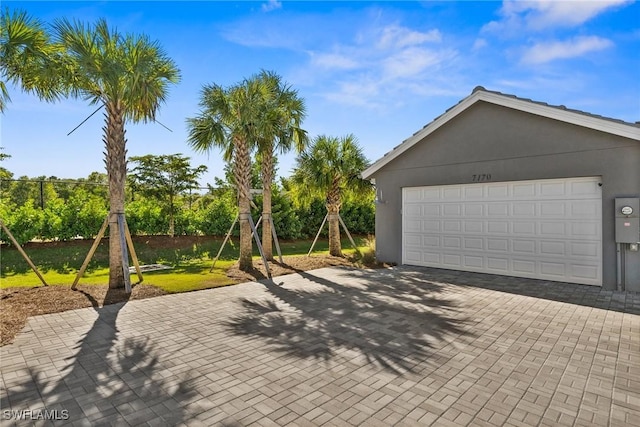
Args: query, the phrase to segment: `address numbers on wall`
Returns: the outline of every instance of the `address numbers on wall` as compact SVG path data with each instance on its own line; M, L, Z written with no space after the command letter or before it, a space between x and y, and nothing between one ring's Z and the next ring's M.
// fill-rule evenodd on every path
M492 177L491 178L491 174L476 174L472 175L472 182L480 182L491 181Z

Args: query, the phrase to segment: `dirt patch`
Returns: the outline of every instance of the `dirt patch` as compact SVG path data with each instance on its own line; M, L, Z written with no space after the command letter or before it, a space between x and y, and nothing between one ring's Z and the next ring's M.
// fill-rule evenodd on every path
M154 297L167 294L162 289L149 285L134 285L130 296L123 290L110 290L107 285L78 285L76 290L61 285L29 288L14 288L0 289L0 308L2 314L0 320L0 346L10 343L26 324L28 318L32 316L59 312L81 308L92 307L98 308L104 305L138 299ZM310 257L302 256L283 257L283 263L276 262L268 263L273 277L331 266L356 266L354 260L336 257L319 255ZM239 271L237 264L232 267L227 271L227 275L236 283L259 280L266 278L266 271L262 262L254 259L254 270L250 272ZM170 241L163 241L157 243L171 245Z

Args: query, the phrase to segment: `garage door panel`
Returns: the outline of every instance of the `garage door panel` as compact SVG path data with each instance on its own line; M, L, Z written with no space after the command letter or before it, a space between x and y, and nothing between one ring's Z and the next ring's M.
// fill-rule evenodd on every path
M599 208L601 210L601 205L600 201L596 200L589 200L587 201L573 201L569 202L570 210L570 215L575 218L593 218L597 216Z
M424 252L421 259L425 263L427 263L427 265L432 264L441 264L442 254L438 252Z
M536 194L536 185L533 183L512 183L513 198L517 199L518 198L528 198Z
M445 253L444 253L442 257L442 261L443 265L450 267L462 267L462 256L457 254Z
M425 220L421 222L422 226L422 230L426 232L439 232L441 229L441 221L437 220Z
M436 204L425 204L423 205L422 206L422 213L424 216L431 217L439 217L441 214L441 206Z
M540 196L545 197L549 197L566 196L566 182L547 182L539 184L539 192Z
M452 203L448 204L444 204L443 209L443 214L448 217L449 216L460 216L462 213L462 204L456 203Z
M500 216L507 217L509 214L509 204L505 203L490 203L487 207L487 212L489 217L496 217Z
M419 217L423 216L423 212L422 205L418 204L408 204L405 209L405 214L409 217ZM434 214L432 213L426 213L425 211L425 214Z
M598 177L545 180L411 188L403 190L403 263L411 264L598 285L602 279L602 252L601 191Z
M532 240L512 239L512 250L514 253L534 255L536 254L536 241Z
M571 276L583 278L589 280L598 280L598 273L599 273L597 268L591 265L584 265L574 264L570 266L571 270Z
M424 239L418 234L407 234L406 237L405 241L405 245L409 247L416 247L420 248L422 246L421 243Z
M511 235L536 235L536 223L531 221L524 222L520 221L516 222L515 221L510 224L512 225L511 230Z
M464 231L469 234L479 234L483 233L484 225L485 224L481 221L473 220L468 220L464 222L463 223L464 227Z
M418 202L423 200L422 196L423 192L421 189L406 189L405 193L403 196L405 202Z
M560 279L566 276L566 267L564 263L546 262L542 261L544 262L540 262L540 272L542 276L555 276Z
M586 196L599 199L601 194L600 188L599 181L578 181L574 182L568 182L571 189L571 196Z
M597 243L589 242L577 242L569 242L570 251L570 255L574 257L582 257L599 258L600 254L599 248L601 247Z
M462 197L462 188L460 187L451 187L449 188L443 188L441 195L441 196L444 201L451 200L451 201L460 200Z
M598 238L600 234L600 223L593 223L579 222L571 224L571 230L572 236L577 237L583 237Z
M539 216L545 218L566 218L566 201L550 201L548 202L544 202L539 204L540 208Z
M565 222L556 222L539 222L539 235L541 236L560 237L558 238L566 237L567 229L567 225Z
M501 274L505 273L509 271L509 260L504 258L487 257L487 264L489 271L494 272L498 272Z
M565 257L567 254L566 243L559 241L540 241L540 255L547 256L558 256Z
M423 188L423 190L419 193L420 195L420 199L424 201L436 200L440 200L440 189L436 188Z
M522 259L512 259L512 271L515 273L519 273L534 274L536 271L536 263L533 261Z
M509 186L506 184L488 184L487 187L486 195L490 198L505 199L509 197Z
M422 221L420 220L410 219L406 219L405 222L405 230L410 233L413 232L418 232L422 231Z
M508 234L509 232L509 223L506 221L488 221L487 225L488 233L491 234Z
M536 204L532 202L517 202L512 204L512 215L516 217L518 216L531 217L535 217L536 213Z
M460 249L462 246L462 238L460 237L449 237L445 236L443 240L443 247L446 249Z
M423 252L421 251L406 250L404 254L405 259L405 263L409 264L420 263L418 262L423 262ZM437 259L435 260L430 260L433 262L437 261ZM425 262L429 262L430 261L424 260Z
M484 209L484 205L480 203L475 202L471 202L467 204L464 204L464 213L465 217L482 217L483 215Z
M465 236L463 245L464 249L471 250L483 250L484 248L484 239L482 238L466 237Z
M447 221L443 221L443 231L446 232L460 232L462 229L462 221L458 220L451 221L449 220Z
M465 268L477 269L481 269L484 268L484 258L480 256L475 256L465 255L463 258Z
M465 200L473 200L475 199L480 200L483 198L484 190L482 187L464 187L464 196Z

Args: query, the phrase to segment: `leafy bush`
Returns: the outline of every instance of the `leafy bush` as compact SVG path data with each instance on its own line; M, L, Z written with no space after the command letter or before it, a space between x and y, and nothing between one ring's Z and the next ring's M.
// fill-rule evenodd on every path
M162 208L148 199L141 199L128 203L125 207L125 214L130 231L132 235L137 235L167 234L169 226L168 221L168 216L163 215Z
M43 192L44 210L41 206L38 180L12 182L8 189L3 187L5 197L0 200L0 216L21 243L37 238L48 240L67 240L78 237L91 238L96 236L108 212L107 190L101 186L91 185L83 186L55 185L45 181ZM219 187L204 195L194 194L188 198L180 197L176 199L175 235L207 235L224 236L238 213L233 187ZM280 239L314 238L327 212L323 198L315 198L304 204L300 203L299 194L283 185L274 184L272 191L272 212L275 229ZM135 235L167 234L169 227L169 214L156 199L136 193L136 200L127 202L125 209L130 232ZM373 234L375 213L373 198L366 194L346 196L341 209L341 215L350 231L355 234ZM259 195L254 201L258 208L251 211L256 222L261 212L262 199ZM326 237L329 229L324 225L321 235ZM236 226L232 232L237 237L240 229ZM7 242L8 237L0 235L1 240ZM18 199L22 202L18 205L13 199Z
M5 224L20 245L40 236L44 220L44 215L42 210L35 208L33 203L28 203L19 207L12 211L6 213L4 218ZM1 240L9 242L8 236L3 236Z
M199 217L199 230L206 235L222 236L226 234L237 214L237 208L230 192L214 199L207 205L201 209ZM233 235L239 235L239 227L235 227Z
M356 234L373 234L375 229L375 208L373 203L359 202L352 201L349 203L344 205L341 209L341 215L345 224L350 232Z

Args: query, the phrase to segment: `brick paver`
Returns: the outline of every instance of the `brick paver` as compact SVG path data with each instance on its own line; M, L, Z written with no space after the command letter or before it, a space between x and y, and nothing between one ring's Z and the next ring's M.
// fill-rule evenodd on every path
M58 418L57 425L202 425L267 426L510 425L640 426L640 294L604 291L594 287L422 268L399 267L379 270L330 268L276 278L275 282L253 283L112 305L97 310L85 309L33 317L14 343L0 348L2 425L32 425L34 418Z

